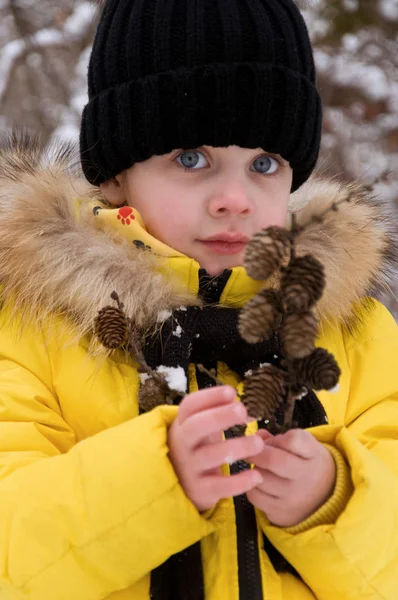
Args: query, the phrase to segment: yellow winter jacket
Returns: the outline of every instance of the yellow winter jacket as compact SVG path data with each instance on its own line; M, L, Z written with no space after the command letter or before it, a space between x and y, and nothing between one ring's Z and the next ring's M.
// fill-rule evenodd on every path
M76 191L91 203L93 190L63 174L62 165L41 168L37 156L25 148L23 156L0 154L0 182L5 192L0 200L0 267L4 304L0 312L0 600L149 600L150 573L172 555L201 540L206 600L240 600L234 506L232 499L222 501L202 516L185 496L168 457L167 431L179 409L167 406L138 417L138 376L133 360L120 351L108 357L90 352L92 322L99 308L109 303L110 292L115 288L126 301L126 310L145 325L161 310L178 306L182 298L194 302L199 266L188 257L170 257L162 273L155 270L151 257L92 227L83 210L76 221L75 202ZM377 212L359 193L357 201L313 226L301 243L301 252L308 247L325 262L329 283L323 306L318 344L334 354L343 372L338 393L319 393L330 423L310 430L317 439L329 445L337 465L337 481L333 497L306 521L287 530L270 525L265 515L256 510L263 599L269 600L342 600L373 599L396 600L398 596L398 339L396 323L383 306L361 299L364 290L382 276L390 239ZM333 184L315 184L313 195L308 187L295 199L302 215L315 214L347 190ZM220 299L225 306L241 307L257 288L241 269L235 269ZM263 547L263 532L300 576L275 571ZM218 372L224 382L239 386L238 377L221 363ZM18 177L10 178L10 164L14 171L24 160L29 169L17 170ZM190 388L194 390L197 382L192 374Z

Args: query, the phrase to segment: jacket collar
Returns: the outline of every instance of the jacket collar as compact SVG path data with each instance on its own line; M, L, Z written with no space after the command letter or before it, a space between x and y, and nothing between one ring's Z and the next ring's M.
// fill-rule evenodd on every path
M87 205L86 209L91 210L94 226L100 231L107 232L114 231L117 237L127 242L143 252L150 252L159 259L158 264L158 269L166 278L172 273L181 288L181 293L187 291L194 296L198 296L199 288L199 272L201 268L198 262L155 238L147 230L141 215L137 209L127 206L118 208L110 207L103 203L95 200ZM260 290L264 283L256 281L249 277L243 267L236 267L231 270L231 274L227 282L220 299L220 304L237 308L241 307L254 295ZM81 202L76 199L77 205Z
M14 310L39 323L55 314L66 315L80 336L90 331L99 309L111 302L110 297L115 289L125 304L126 313L140 326L151 329L157 321L159 312L190 304L197 304L198 264L186 257L173 254L162 259L142 250L119 236L114 230L102 231L93 223L93 203L101 202L99 191L70 169L74 151L63 147L53 151L53 162L46 160L43 146L28 137L14 136L0 141L0 277L3 299L12 298ZM295 213L299 225L310 223L298 239L297 254L311 253L324 264L327 278L326 291L318 306L320 319L335 322L346 322L352 317L356 301L387 288L396 268L396 242L392 233L394 222L367 190L357 183L346 184L314 178L291 196L290 210ZM259 284L249 279L242 268L234 269L221 298L222 303L232 306L242 306L258 289ZM324 212L336 202L342 202L338 212ZM273 286L277 282L269 280L266 286Z

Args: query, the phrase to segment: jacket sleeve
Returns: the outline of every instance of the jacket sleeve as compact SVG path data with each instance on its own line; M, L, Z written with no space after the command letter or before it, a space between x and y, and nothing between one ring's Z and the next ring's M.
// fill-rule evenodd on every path
M397 600L398 566L398 371L397 367L398 347L397 325L384 307L377 305L360 338L350 337L346 343L347 358L351 374L351 385L344 426L324 426L311 430L318 440L330 446L338 468L338 484L331 500L309 519L295 527L283 529L272 526L263 514L258 515L264 532L274 545L296 569L318 600L346 600L369 599Z
M17 598L71 600L99 600L138 581L173 554L184 549L213 531L213 526L200 515L184 493L168 458L167 431L176 414L175 407L161 407L75 444L73 432L63 418L52 382L51 365L47 355L45 341L37 334L34 343L26 331L17 342L11 342L11 328L2 322L0 329L0 598Z

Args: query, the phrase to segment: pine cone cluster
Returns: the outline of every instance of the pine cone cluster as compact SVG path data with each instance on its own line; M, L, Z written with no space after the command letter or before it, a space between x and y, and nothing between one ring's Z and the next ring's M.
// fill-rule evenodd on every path
M325 278L323 265L312 256L308 255L303 257L293 259L284 271L279 290L262 289L256 296L251 299L241 311L239 318L239 332L242 338L249 343L258 343L270 338L274 330L280 330L281 338L286 356L291 359L300 359L312 353L317 332L317 319L311 309L322 295L325 285Z
M329 390L337 386L341 372L339 367L333 355L323 348L316 348L310 355L300 360L293 361L292 365L297 379L300 383L308 388L318 391L324 389Z
M124 346L128 342L129 336L129 326L127 317L121 308L116 306L107 306L100 310L94 324L94 330L96 335L101 343L105 348L113 350Z
M240 425L236 425L230 428L231 434L232 432L233 437L244 437L246 432L247 426L246 424L242 424Z
M282 315L282 308L279 296L274 290L270 290L264 289L249 301L245 308L241 313L238 327L241 337L246 341L253 344L261 342L271 337L272 333L275 328L275 324Z
M311 311L303 313L285 313L280 333L285 353L287 357L296 359L303 358L309 355L314 348L314 344L317 333L317 319Z
M113 350L122 347L129 352L138 364L138 370L141 375L141 383L139 393L139 403L140 413L145 413L160 405L167 404L173 404L176 399L181 399L185 395L170 388L164 375L150 368L146 361L142 350L139 332L133 326L132 320L127 317L124 310L124 306L121 302L117 293L113 292L110 297L115 301L116 306L107 306L100 310L94 322L94 332L100 342L105 348Z
M252 279L263 280L268 279L275 271L279 269L284 262L288 260L291 247L291 238L290 234L286 229L275 226L271 226L255 235L248 245L245 254L244 265L247 272Z
M270 420L284 401L286 390L286 381L283 371L272 365L257 368L246 382L244 394L242 400L247 409L249 416L258 420Z
M167 403L167 396L164 390L159 386L159 382L152 377L149 376L141 381L139 393L139 407L141 413L145 413L159 406ZM166 385L166 381L164 377L164 382Z
M281 282L281 291L284 307L287 313L308 311L322 296L325 286L325 274L323 265L316 259L310 255L306 255L295 259L290 262L283 275Z
M269 227L256 235L247 246L244 263L249 276L257 280L268 279L278 268L281 272L280 288L275 290L263 289L241 310L239 321L239 334L249 343L258 343L270 338L275 330L279 332L285 358L282 369L270 366L256 371L246 379L244 400L251 418L273 420L278 409L283 408L289 416L288 421L293 414L294 403L302 397L308 389L322 390L336 387L340 374L340 370L333 356L323 349L315 349L318 324L314 311L316 304L322 297L326 284L324 267L317 259L310 255L295 257L295 229L290 232L278 227Z

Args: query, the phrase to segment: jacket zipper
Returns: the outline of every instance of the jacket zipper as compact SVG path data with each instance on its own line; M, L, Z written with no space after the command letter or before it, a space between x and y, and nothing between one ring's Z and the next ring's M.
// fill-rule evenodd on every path
M239 600L263 600L261 571L260 566L257 523L254 508L250 503L245 494L234 497L234 503L236 524L238 566ZM231 272L226 271L218 278L214 279L209 277L202 269L199 273L199 293L208 303L217 303L219 299ZM230 466L231 475L239 473L250 467L243 461L238 461ZM234 438L234 433L230 430L225 433L226 438ZM215 383L208 381L203 381L203 388ZM209 368L215 365L205 365Z
M249 501L246 494L234 497L234 501L236 524L238 563L239 600L263 600L262 587L262 582L259 556L257 523L254 508ZM230 470L231 475L239 473L250 467L243 461L239 461L231 465ZM225 436L229 438L234 437L232 432L228 431Z

